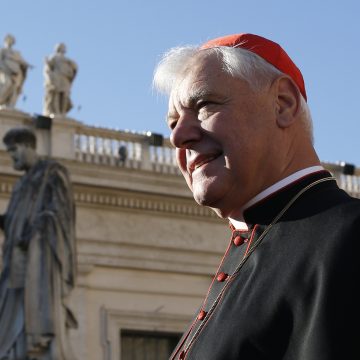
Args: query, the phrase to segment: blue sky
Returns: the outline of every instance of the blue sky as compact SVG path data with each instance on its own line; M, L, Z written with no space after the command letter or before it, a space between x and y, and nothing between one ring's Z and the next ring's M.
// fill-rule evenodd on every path
M68 115L89 125L140 131L148 130L169 136L165 121L167 100L153 92L151 86L153 70L162 53L175 45L198 44L215 37L233 33L250 32L267 37L281 44L301 70L305 79L309 102L314 120L315 146L322 161L346 161L360 166L359 132L360 74L360 2L356 0L329 1L311 0L296 1L284 0L221 1L189 0L176 1L168 0L64 0L60 1L48 0L1 1L0 39L10 32L18 39L15 47L34 68L29 74L24 87L25 98L19 99L17 108L32 113L42 113L43 85L42 69L44 57L52 53L56 43L64 42L68 49L67 55L78 63L79 71L73 87L72 98L75 106Z

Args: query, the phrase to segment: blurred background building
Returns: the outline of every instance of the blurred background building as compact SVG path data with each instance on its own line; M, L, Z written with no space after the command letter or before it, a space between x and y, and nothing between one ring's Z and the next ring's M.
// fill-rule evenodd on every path
M139 134L88 126L71 118L35 116L17 110L1 109L0 114L0 138L12 127L24 126L32 128L36 133L38 141L38 153L43 156L50 156L61 162L69 169L74 187L77 217L76 224L77 239L78 275L77 287L72 298L72 304L79 321L79 329L72 332L72 341L78 359L104 360L161 360L167 358L201 302L230 237L226 222L216 217L211 210L196 205L177 168L171 144L159 134ZM11 161L1 142L0 147L0 211L5 212L14 183L20 174L13 170ZM326 167L336 176L341 187L354 196L360 197L359 170L350 164L334 164L324 163ZM1 233L0 243L4 240Z

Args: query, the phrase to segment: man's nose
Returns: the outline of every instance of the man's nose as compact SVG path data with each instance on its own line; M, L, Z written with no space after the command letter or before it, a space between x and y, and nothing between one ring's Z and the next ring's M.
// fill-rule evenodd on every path
M200 125L200 121L197 120L188 116L183 116L179 118L172 130L170 137L171 143L177 148L190 148L192 144L200 140L202 136L202 130Z

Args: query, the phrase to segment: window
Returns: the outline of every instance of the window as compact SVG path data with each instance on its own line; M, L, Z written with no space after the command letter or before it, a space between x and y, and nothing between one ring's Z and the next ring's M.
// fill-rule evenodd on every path
M181 334L175 333L153 332L147 331L121 330L121 360L168 360L172 352L180 339Z

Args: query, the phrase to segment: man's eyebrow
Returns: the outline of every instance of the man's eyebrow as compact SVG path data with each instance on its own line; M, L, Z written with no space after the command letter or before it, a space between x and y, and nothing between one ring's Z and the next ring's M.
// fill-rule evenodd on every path
M173 120L177 118L177 113L173 112L175 111L170 111L165 117L165 122L168 124Z
M191 106L193 105L201 99L205 97L211 96L213 94L207 89L201 88L197 88L199 89L193 90L186 96L186 103L190 105Z

